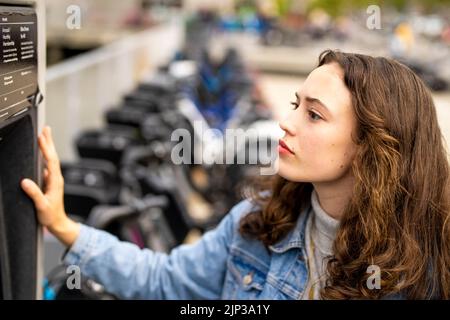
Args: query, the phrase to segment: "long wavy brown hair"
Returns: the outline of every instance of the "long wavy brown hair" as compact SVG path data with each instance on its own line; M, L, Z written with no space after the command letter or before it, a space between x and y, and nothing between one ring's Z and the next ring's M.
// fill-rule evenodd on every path
M327 264L327 283L320 296L325 299L355 299L381 298L398 293L409 299L450 299L450 191L449 164L444 140L439 127L434 104L430 92L418 76L405 66L391 59L327 50L319 56L319 66L330 63L337 63L344 70L344 81L352 96L352 103L358 124L355 136L357 151L351 167L355 180L352 196L344 211L333 247L334 254ZM240 234L258 239L268 246L279 241L293 229L302 209L310 203L310 197L313 187L311 183L288 181L279 176L252 184L250 197L262 208L245 216L240 223ZM375 264L381 269L381 290L370 290L367 286L368 274L367 267Z

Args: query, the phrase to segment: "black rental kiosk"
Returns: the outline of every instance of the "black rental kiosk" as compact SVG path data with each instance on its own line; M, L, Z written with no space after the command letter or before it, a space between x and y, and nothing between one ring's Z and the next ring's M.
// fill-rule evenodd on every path
M39 104L42 99L38 84L38 21L35 7L32 2L22 1L9 2L0 0L0 26L1 30L0 67L0 227L0 299L34 299L38 298L39 230L34 207L32 202L20 188L20 180L26 177L38 182L39 174L37 137L38 127L38 114Z

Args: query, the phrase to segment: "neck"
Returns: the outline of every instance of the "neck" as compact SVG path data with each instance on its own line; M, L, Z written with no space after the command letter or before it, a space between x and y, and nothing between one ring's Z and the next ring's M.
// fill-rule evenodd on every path
M318 200L321 207L326 213L334 219L340 220L345 209L350 199L352 194L353 184L353 177L349 174L344 177L336 181L330 182L325 182L313 183L314 189L316 191Z

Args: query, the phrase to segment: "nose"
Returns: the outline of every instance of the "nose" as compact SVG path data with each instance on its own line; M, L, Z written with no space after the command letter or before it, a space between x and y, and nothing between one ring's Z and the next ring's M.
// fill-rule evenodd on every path
M295 128L292 122L291 123L292 117L293 116L288 116L279 122L279 123L280 128L288 135L292 135L291 136L295 135Z

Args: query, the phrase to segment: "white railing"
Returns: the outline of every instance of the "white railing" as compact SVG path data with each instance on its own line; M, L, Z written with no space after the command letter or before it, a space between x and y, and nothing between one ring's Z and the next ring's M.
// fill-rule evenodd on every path
M184 30L180 19L175 19L166 23L127 37L87 53L80 55L48 68L46 76L46 123L52 127L58 152L62 160L72 160L77 157L73 139L84 129L101 127L104 122L104 111L119 102L124 93L129 92L144 76L149 74L161 64L167 62L183 42Z

